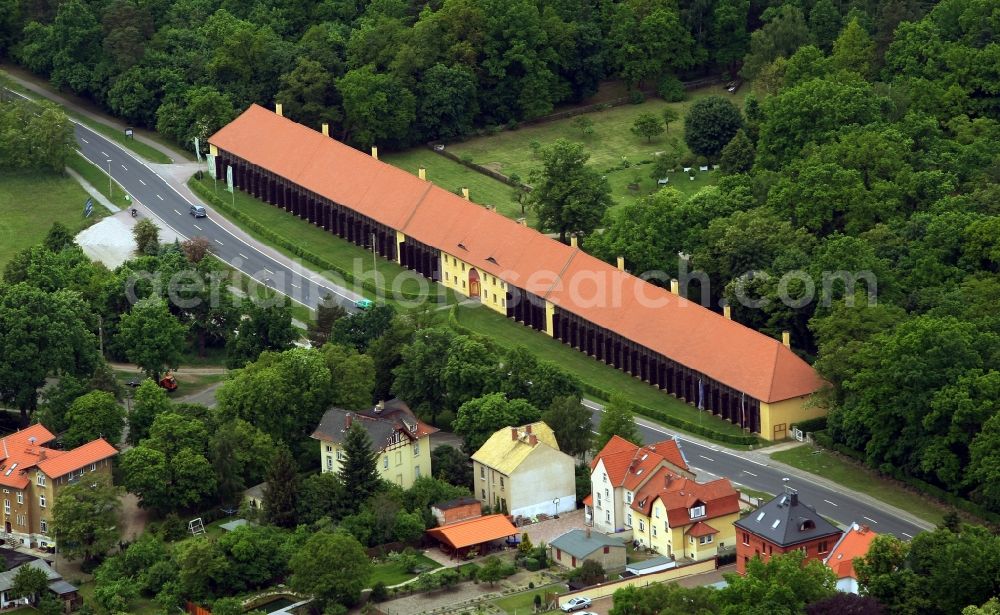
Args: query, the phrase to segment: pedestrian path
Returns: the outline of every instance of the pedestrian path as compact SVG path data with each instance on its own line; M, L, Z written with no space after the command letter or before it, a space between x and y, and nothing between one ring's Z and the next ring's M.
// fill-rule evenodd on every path
M65 171L82 186L87 193L97 202L112 213L117 213L122 210L113 204L93 186L88 182L78 173L72 169L66 166Z

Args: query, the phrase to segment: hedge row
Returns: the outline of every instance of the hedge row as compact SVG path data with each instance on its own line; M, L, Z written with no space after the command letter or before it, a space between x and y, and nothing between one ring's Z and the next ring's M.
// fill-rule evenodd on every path
M994 513L971 501L941 489L922 480L911 476L897 468L885 468L879 469L871 468L865 461L864 454L834 441L832 437L825 431L817 431L812 433L813 441L821 447L844 455L861 463L881 476L892 478L912 487L920 492L931 496L955 508L994 524L1000 525L1000 514Z
M288 251L307 262L325 271L332 271L343 277L347 283L358 284L357 280L352 273L316 254L304 249L299 245L245 215L239 209L234 207L203 186L198 181L194 180L188 184L202 199L210 202L215 209L222 210L227 216L240 222L244 226L271 243ZM433 293L429 296L411 292L400 289L394 292L404 299L416 301L425 300L440 301L441 297ZM388 296L390 291L378 287L370 280L364 280L361 284L364 289L372 293Z
M813 433L825 430L827 426L827 416L812 418L792 423L792 428L796 427L805 433Z
M652 408L626 400L630 410L635 414L641 415L672 427L719 442L733 445L746 446L756 446L759 441L757 437L749 434L745 435L726 434L717 432L709 427L675 417L661 410ZM606 401L610 400L612 394L589 383L584 382L583 387L585 392Z

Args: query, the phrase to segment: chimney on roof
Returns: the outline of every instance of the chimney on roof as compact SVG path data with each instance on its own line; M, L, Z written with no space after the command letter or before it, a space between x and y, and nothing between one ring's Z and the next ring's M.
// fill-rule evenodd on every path
M518 439L519 433L518 435L518 430L516 427L512 427L511 430L511 435L512 441L517 441Z
M375 408L375 412L380 412L384 410L385 406L385 401L381 400L376 404Z
M523 226L527 226L527 223L526 218L522 217L521 218L517 218L516 221L517 223Z
M622 256L618 256L617 259L617 266L618 270L623 271L625 271L625 264L624 257Z
M528 440L528 444L533 447L537 445L538 441L537 436L533 434L529 434Z
M349 413L345 416L345 430L349 430L352 425L353 419L353 414Z
M723 306L723 314L726 319L731 320L732 320L731 307L729 304Z
M791 344L791 337L789 331L782 331L782 343L785 347L790 348Z
M372 146L371 149L371 155L375 160L379 160L378 153L378 147L376 146Z
M469 188L467 187L462 187L461 191L462 195L465 200L470 200L470 195Z
M574 248L578 248L578 239L576 235L575 234L570 236L570 246Z
M419 179L424 180L426 180L426 171L425 167L419 167L418 170L418 175Z
M528 424L524 426L524 429L525 433L530 434L532 433L532 429L531 424Z
M327 123L322 123L321 127L321 131L323 135L328 137L329 135L329 124Z
M283 107L281 103L276 103L275 106L275 112L278 116L282 116L283 118Z
M789 504L792 506L796 506L798 503L798 496L797 492L793 492L789 494Z
M670 284L670 290L672 294L679 295L679 281L676 279L671 279Z

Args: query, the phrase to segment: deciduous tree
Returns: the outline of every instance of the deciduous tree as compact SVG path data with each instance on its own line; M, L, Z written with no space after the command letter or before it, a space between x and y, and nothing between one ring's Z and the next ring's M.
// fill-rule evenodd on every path
M610 189L606 180L595 170L587 165L590 155L584 151L582 145L560 139L542 150L542 167L531 174L533 189L528 200L538 216L540 229L558 232L561 241L566 242L568 234L588 235L597 226L605 211L611 204Z
M125 410L111 394L101 391L93 391L75 399L66 413L67 432L62 436L64 445L72 448L102 437L113 445L119 444L125 424Z
M615 393L604 409L594 441L594 450L600 450L616 435L635 444L641 445L642 441L632 413L628 406L627 399Z
M313 595L323 607L332 604L353 605L358 601L361 591L369 580L371 565L369 558L362 547L353 537L341 532L333 533L326 531L321 531L312 535L300 549L293 555L289 563L291 572L290 585L297 591Z
M115 486L105 477L102 476L66 486L60 491L53 508L53 520L57 528L60 541L60 552L70 560L81 557L85 560L92 560L102 556L118 543L120 532L121 497L125 490Z
M472 454L481 447L494 432L505 427L520 426L537 421L540 417L539 410L523 399L507 400L502 393L493 393L466 402L459 408L454 425L455 432L463 437L463 447L468 454Z
M551 405L542 415L541 420L553 429L561 451L569 455L578 456L584 454L590 447L592 436L592 420L591 411L584 405L579 397L567 396L554 399Z
M647 142L651 142L652 138L658 136L663 133L665 129L662 121L652 113L644 113L637 116L630 131L637 136L647 138Z
M689 109L685 119L685 142L693 153L713 159L717 157L725 146L730 142L744 123L739 110L732 102L720 96L709 96L700 99Z
M122 315L116 341L125 351L127 358L144 370L147 375L155 381L159 380L160 374L179 365L184 348L187 328L170 313L165 301L154 296L137 302L128 313Z

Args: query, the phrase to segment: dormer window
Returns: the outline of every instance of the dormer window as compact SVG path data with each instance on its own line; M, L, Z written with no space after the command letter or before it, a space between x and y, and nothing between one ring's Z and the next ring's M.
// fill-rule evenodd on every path
M494 257L491 256L486 258L487 261L490 262L494 264L498 264Z
M694 519L705 516L706 512L706 508L705 505L701 505L693 507L689 510L691 520Z
M809 519L805 519L800 525L800 531L804 531L812 529L815 529L815 522Z

